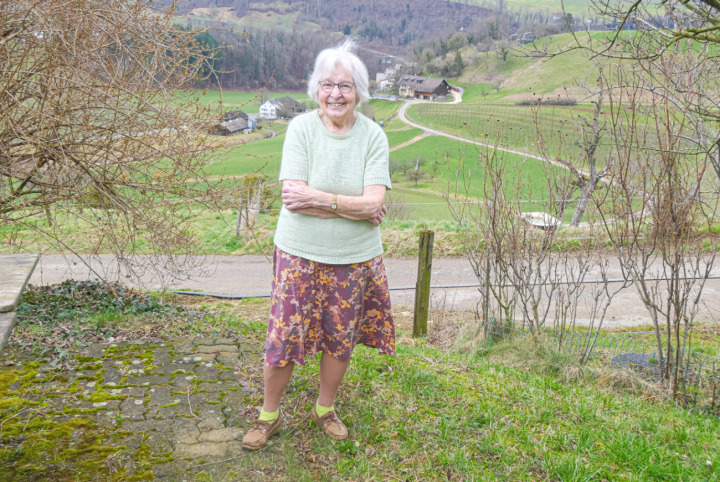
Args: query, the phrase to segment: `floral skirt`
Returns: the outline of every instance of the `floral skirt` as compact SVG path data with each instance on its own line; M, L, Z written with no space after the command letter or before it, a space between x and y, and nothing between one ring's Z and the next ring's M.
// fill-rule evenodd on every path
M265 362L272 367L283 367L289 362L304 364L306 358L323 351L342 361L349 360L354 347L359 343L379 349L382 354L395 355L395 331L387 280L382 255L365 262L345 265L335 265L319 263L286 253L275 246L273 260L274 272L272 286L271 310L265 348Z

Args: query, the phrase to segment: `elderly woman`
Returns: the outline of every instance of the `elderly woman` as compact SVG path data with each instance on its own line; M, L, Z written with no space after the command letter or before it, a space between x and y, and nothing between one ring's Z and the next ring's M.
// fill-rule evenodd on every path
M386 213L384 202L385 190L391 188L388 165L389 155L387 138L376 124L354 110L360 103L368 100L368 73L364 64L353 52L353 43L349 40L342 45L322 51L318 56L308 84L308 94L319 103L319 109L296 117L289 125L283 150L280 174L283 204L279 217L275 239L271 312L265 346L264 381L264 402L258 421L243 439L243 448L260 449L283 424L279 409L282 394L290 380L295 365L320 352L320 386L317 402L310 415L329 437L341 441L349 432L334 410L334 400L349 364L353 349L358 343L379 349L382 354L395 355L395 335L389 294L383 261L379 227Z

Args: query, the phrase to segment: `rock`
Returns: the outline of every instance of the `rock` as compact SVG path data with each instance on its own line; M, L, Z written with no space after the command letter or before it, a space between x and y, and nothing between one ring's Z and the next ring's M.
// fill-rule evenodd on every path
M218 443L208 442L193 444L177 444L173 454L176 459L186 457L196 459L203 459L222 458L243 453L242 450L242 445L240 441L231 441Z
M225 427L227 428L215 429L200 434L199 442L212 442L216 443L223 442L228 442L234 440L239 440L244 435L244 431L237 427Z
M174 445L183 444L185 445L196 444L201 433L200 432L197 426L198 420L194 418L190 419L182 418L178 418L174 420L173 429L174 436L173 443Z
M198 345L197 350L198 353L214 353L212 354L221 353L226 354L235 353L239 353L238 347L234 345Z

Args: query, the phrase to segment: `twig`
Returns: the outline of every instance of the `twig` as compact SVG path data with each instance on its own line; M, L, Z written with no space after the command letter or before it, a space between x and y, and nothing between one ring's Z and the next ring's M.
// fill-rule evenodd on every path
M187 393L186 391L187 396L190 414L194 417L198 419L200 419L200 417L199 417L193 412L190 398L190 389L188 386Z
M0 423L0 431L2 431L2 426L3 428L4 423L18 416L24 412L30 410L29 408L25 408L27 409L22 409L17 413L6 419L1 422Z
M213 462L209 462L201 464L196 465L196 467L200 467L205 466L217 464L229 462L234 460L240 457L241 456L236 456L231 458L223 460Z

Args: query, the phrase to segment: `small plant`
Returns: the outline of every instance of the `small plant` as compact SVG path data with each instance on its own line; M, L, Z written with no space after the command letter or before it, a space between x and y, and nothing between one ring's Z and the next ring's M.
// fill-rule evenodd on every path
M82 281L68 280L59 284L44 286L36 286L30 285L23 295L17 312L20 323L41 322L45 324L105 313L105 317L111 317L108 312L117 312L125 314L138 314L176 311L178 307L162 304L158 297L122 286L118 283L106 283L98 281Z
M60 284L47 286L30 286L24 294L18 307L18 325L13 334L12 343L41 355L50 355L57 359L51 363L65 362L76 347L81 347L89 344L131 340L138 338L160 338L171 334L179 336L186 334L214 334L220 331L232 330L224 316L214 316L203 310L190 309L170 303L158 295L127 288L117 283L104 283L96 281L79 281L69 280Z

